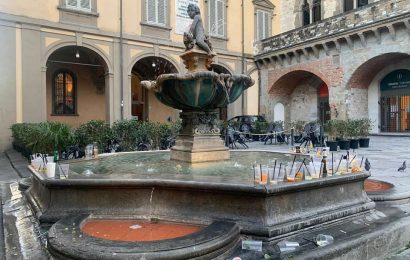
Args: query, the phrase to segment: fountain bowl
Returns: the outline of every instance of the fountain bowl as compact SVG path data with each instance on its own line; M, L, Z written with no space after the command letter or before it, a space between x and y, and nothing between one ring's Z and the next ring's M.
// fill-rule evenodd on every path
M239 75L219 74L212 71L197 71L195 72L189 72L185 74L166 74L160 75L155 81L144 81L140 83L148 89L154 90L156 96L159 101L166 105L176 109L190 111L204 111L224 107L229 103L231 103L238 99L242 92L254 84L253 79L245 75Z

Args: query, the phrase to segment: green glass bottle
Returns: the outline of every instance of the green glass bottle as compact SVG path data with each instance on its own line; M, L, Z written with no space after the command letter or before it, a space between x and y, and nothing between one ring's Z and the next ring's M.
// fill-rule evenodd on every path
M59 158L59 154L57 149L54 149L53 156L53 158L54 162L58 162Z

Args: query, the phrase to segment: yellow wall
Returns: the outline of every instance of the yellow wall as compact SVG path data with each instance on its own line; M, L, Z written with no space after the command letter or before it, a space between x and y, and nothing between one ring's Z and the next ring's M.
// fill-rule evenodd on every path
M255 84L246 90L244 94L245 94L247 98L246 101L247 102L246 107L246 114L249 115L257 115L258 113L258 107L259 87L259 82L258 71L256 70L250 74L251 78L255 81Z
M97 11L99 14L99 16L97 20L97 24L98 28L103 30L116 32L119 31L119 24L120 26L119 18L120 10L119 5L119 1L118 0L114 1L110 1L104 0L106 1L97 0ZM135 14L135 10L133 14L134 16ZM128 17L133 17L131 16L125 16ZM136 2L140 2L138 1L133 1ZM128 1L124 1L122 2L126 2ZM129 8L130 9L133 7ZM127 9L123 10L124 11Z
M34 18L47 20L55 22L59 21L59 14L57 8L59 4L59 0L37 0L33 1L23 0L0 0L0 12L8 13L10 14L29 17Z
M59 22L60 17L58 8L59 4L59 0L38 0L34 1L20 0L0 0L0 12L46 20L54 22ZM241 0L229 0L227 11L227 34L228 40L227 44L228 50L240 53L242 49L241 25L242 21L241 14ZM106 31L115 32L119 32L119 13L120 15L119 1L100 1L97 2L97 11L99 15L97 19L97 25L99 29ZM140 23L142 18L141 2L144 0L123 0L123 32L132 35L141 35L141 27ZM253 53L255 15L253 1L245 0L245 7L244 11L245 19L245 52L251 54ZM279 33L280 29L280 0L271 0L275 7L272 23L272 35ZM175 29L175 0L169 0L170 14L170 27ZM182 43L182 36L171 31L170 39L174 42ZM205 13L205 1L199 0L201 12L205 23L206 20Z

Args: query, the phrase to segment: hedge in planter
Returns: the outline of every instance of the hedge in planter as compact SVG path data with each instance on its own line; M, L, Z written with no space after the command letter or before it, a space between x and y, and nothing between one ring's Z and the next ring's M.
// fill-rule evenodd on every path
M103 152L108 151L108 147L107 146L109 142L113 139L112 132L109 124L104 121L100 120L91 120L87 122L80 125L74 132L74 138L76 143L80 149L84 149L86 145L90 144L97 143L99 149Z

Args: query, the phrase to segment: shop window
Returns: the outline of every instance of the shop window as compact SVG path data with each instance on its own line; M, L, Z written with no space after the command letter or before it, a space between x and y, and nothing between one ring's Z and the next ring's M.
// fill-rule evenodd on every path
M74 77L72 73L68 71L60 71L55 74L53 82L54 82L53 91L53 114L58 115L72 115L76 114L76 82Z

